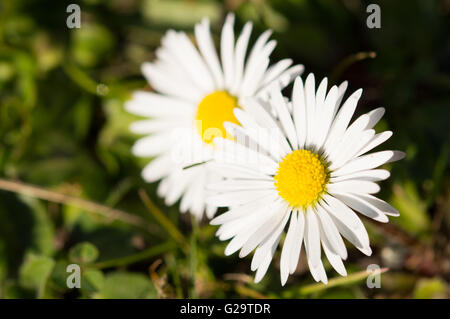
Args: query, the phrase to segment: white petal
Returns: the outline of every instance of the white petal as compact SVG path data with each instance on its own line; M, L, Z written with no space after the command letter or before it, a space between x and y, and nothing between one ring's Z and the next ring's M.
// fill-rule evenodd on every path
M204 187L206 180L206 171L202 170L203 175L197 174L195 177L196 182L192 184L194 184L195 185L195 192L193 192L193 202L190 211L197 219L200 219L203 215L206 204L205 199L205 191ZM190 186L190 187L194 187L194 186Z
M278 143L272 142L273 138L268 130L263 129L254 122L255 126L254 127L250 127L241 123L241 125L237 125L233 123L225 122L224 126L227 132L234 137L237 141L244 145L252 143L256 143L259 151L272 157L274 161L278 162L282 159L281 154L281 150L279 146L278 148ZM249 120L247 114L241 110L236 108L235 111L236 117L238 121L245 118L245 121ZM249 122L245 123L249 125Z
M304 242L305 240L305 247L307 258L308 265L311 273L315 281L322 281L327 284L327 277L320 256L321 252L320 241L320 231L319 224L315 221L317 227L318 228L314 230L317 231L317 235L311 236L308 233L308 211L307 214L307 218ZM313 214L314 220L316 218Z
M346 193L348 194L335 194L335 196L341 200L347 205L356 211L366 216L375 220L386 224L389 220L386 215L381 212L378 208L371 204L354 195Z
M297 216L297 224L294 238L295 238L294 242L292 246L292 250L290 255L289 268L289 273L292 274L295 272L299 259L301 251L302 244L304 236L305 222L304 212L303 211L299 211L297 210L298 215Z
M310 142L318 151L317 142L321 135L319 131L320 124L323 119L324 105L326 96L326 92L328 83L328 79L324 78L320 83L317 89L315 99L315 112L313 121L311 124L314 129L315 127L311 142Z
M210 92L214 90L213 78L212 77L207 66L197 50L184 32L177 32L177 50L175 50L179 55L180 61L183 61L183 65L190 75L191 79L200 87L202 88L203 92Z
M193 105L182 100L165 96L160 94L150 92L138 91L133 93L132 100L125 103L125 109L129 112L137 115L151 117L157 117L172 118L175 116L186 116L192 113Z
M169 119L159 120L155 120L146 120L138 121L131 123L129 128L132 133L139 134L148 134L157 132L162 131L169 131L181 127L187 123L189 123L189 119L167 120Z
M262 199L258 199L251 202L246 203L246 204L234 207L225 213L222 214L211 220L210 225L218 225L226 223L237 219L241 217L248 216L254 213L258 212L258 208L262 206L270 206L275 200L278 197L273 195Z
M321 202L320 204L334 219L338 219L350 229L353 230L357 230L362 227L364 227L359 217L346 205L339 200L329 195L325 195L324 198L325 202ZM367 235L367 241L364 241L364 245L369 243Z
M135 156L144 157L149 157L157 155L162 153L166 151L170 148L170 139L167 134L163 133L159 133L139 139L132 147L132 152Z
M229 13L226 18L222 31L221 38L221 57L224 75L226 88L231 88L234 78L234 33L233 29L234 25L234 14Z
M274 191L269 191L263 190L265 191L247 191L227 193L218 194L209 196L207 200L208 204L217 206L218 207L227 207L231 206L244 204L251 201L259 198L263 198L266 196L270 196Z
M332 163L329 167L330 170L334 170L345 165L349 161L354 158L358 156L358 152L362 147L362 146L367 144L375 135L375 131L373 129L359 133L353 134L347 141L343 141L341 145L340 144L340 149L335 150L335 157L332 161Z
M264 261L264 259L267 254L271 254L273 257L273 252L271 252L273 247L274 243L278 243L280 239L290 214L290 208L287 208L287 214L284 220L280 224L275 231L273 231L271 235L266 237L259 245L254 254L251 264L251 270L254 271L259 268Z
M270 62L269 58L264 58L259 64L258 62L258 67L249 70L246 74L238 95L241 97L254 97L257 93L260 83L262 80L265 72Z
M145 167L142 172L142 176L144 180L151 183L169 174L174 169L174 165L169 155L163 155L154 159L148 164Z
M303 148L305 144L306 140L307 132L307 126L308 124L306 116L306 109L303 83L301 78L297 77L295 80L293 89L292 94L292 98L293 118L296 130L298 141L299 148Z
M338 88L338 98L336 101L336 107L335 112L333 116L337 113L337 110L341 103L346 91L348 87L348 83L349 82L345 81L341 83Z
M336 182L353 179L360 180L371 181L375 182L377 181L381 181L386 179L390 177L390 172L386 170L382 169L370 169L372 170L368 170L360 171L346 175L344 175L336 177L332 177L330 178L330 182Z
M154 89L159 92L170 96L175 97L195 103L204 95L204 91L200 88L195 86L195 84L186 80L183 76L177 77L179 78L173 76L173 72L170 72L166 69L154 63L143 63L141 70L143 74Z
M391 137L393 133L390 131L386 131L375 135L355 156L359 156L368 152L379 145L383 143Z
M325 143L325 149L329 149L330 146L335 145L335 143L341 139L353 115L360 97L362 93L362 89L359 89L352 94L346 101L337 114L334 120L328 136Z
M292 59L283 59L278 62L267 69L264 78L262 82L262 86L268 85L270 83L280 76L291 64L292 66Z
M239 255L241 258L246 256L258 246L263 240L272 235L279 234L282 232L285 225L286 224L290 214L289 213L290 211L286 204L278 206L273 208L276 213L272 218L259 227L257 229L246 242L242 248Z
M267 98L268 91L271 86L275 85L277 86L282 90L288 85L298 76L302 74L304 70L304 66L302 65L294 65L286 70L278 77L273 80L266 85L262 85L262 88L260 88L257 94L257 96L262 98L265 99Z
M258 167L261 169L266 168L268 173L277 171L278 163L276 162L270 157L258 151L244 146L231 140L222 138L214 138L213 141L214 143L219 149L215 157L217 161L221 162L220 156L226 156L230 158L232 162L245 165ZM221 158L226 161L228 158Z
M280 203L278 202L273 202L265 206L260 206L256 209L257 213L256 214L249 214L237 219L233 220L222 225L218 230L216 234L220 240L227 240L233 237L233 243L230 242L227 247L226 253L233 253L242 247L242 246L255 230L255 229L264 223L274 215L274 207ZM235 246L233 247L228 247L229 246Z
M327 187L328 192L332 194L339 193L344 193L348 192L353 193L359 193L357 194L366 193L371 194L379 192L380 186L374 182L359 180L347 180L343 181L334 183L330 183Z
M365 114L361 116L351 124L341 137L340 139L335 139L334 145L329 145L325 150L331 160L331 161L335 161L339 156L341 154L345 152L349 146L352 146L357 142L369 121L369 115Z
M366 201L370 204L376 207L382 212L387 215L394 216L398 216L400 215L397 209L396 209L386 202L382 200L371 195L365 194L356 194L354 195L358 197L362 200Z
M251 67L254 62L258 57L263 49L266 45L266 43L270 37L272 33L272 31L271 30L267 30L261 34L253 46L252 50L250 52L247 62L246 66L245 73L247 73L248 68Z
M209 22L209 18L204 18L201 23L195 26L195 34L197 42L199 49L213 76L215 83L217 89L222 89L224 84L223 74L212 38L210 31Z
M249 22L247 22L244 27L236 43L234 67L234 78L233 85L231 89L231 93L234 94L238 93L239 87L243 79L244 66L244 62L249 40L252 28L252 24Z
M320 234L319 225L315 212L310 208L308 208L306 214L305 235L305 245L307 252L308 256L308 260L313 267L317 267L321 262Z
M211 162L210 165L211 169L221 176L228 178L247 179L257 179L255 180L273 181L272 177L269 177L268 175L260 173L260 172L254 169L239 165L231 163L227 164L228 163L223 163Z
M338 95L338 88L334 85L330 90L326 97L322 110L320 119L317 123L318 127L316 141L315 140L316 149L322 149L327 136L331 126L333 118L336 112L338 106L336 102Z
M275 190L274 181L248 180L226 180L207 185L207 189L209 190L223 192L236 192L244 190Z
M256 51L256 43L253 48L246 65L244 73L244 78L238 96L250 96L250 94L254 94L260 87L267 69L270 61L269 56L276 46L276 40L271 40L266 44L262 47L260 51Z
M271 91L271 104L275 111L276 110L283 128L289 141L291 144L292 149L297 149L298 147L297 135L295 129L292 119L288 110L285 102L280 90L274 86L275 89Z
M398 160L404 157L404 153L397 151L381 151L361 156L350 161L346 164L335 171L331 173L331 176L340 176L364 170L366 170L378 167L386 163Z
M379 121L383 116L385 112L385 109L382 107L378 107L380 108L375 109L368 113L367 114L369 115L370 119L369 123L367 125L366 129L372 129Z
M169 176L169 180L170 186L165 196L165 204L169 206L173 205L181 196L185 192L186 188L195 186L191 184L196 176L196 180L195 187L199 186L204 187L203 181L201 177L198 173L202 169L196 169L194 170L179 170Z
M322 201L321 206L329 213L340 233L356 247L366 255L370 255L371 253L368 234L364 226L359 218L350 208L334 197L328 195L323 197L329 206Z
M289 274L290 266L290 256L292 252L292 248L297 238L295 238L297 223L297 213L292 211L291 216L290 223L285 240L283 246L280 259L280 265L281 283L283 287L287 280Z
M267 271L274 254L277 246L278 246L279 238L278 239L278 240L274 242L269 253L265 256L263 261L260 265L256 273L255 278L255 283L257 283L261 281Z
M160 197L164 197L168 190L170 185L169 182L169 177L166 177L162 179L158 186L157 191L157 195Z
M332 250L331 245L328 239L324 236L323 237L324 233L321 229L322 246L326 256L330 263L333 267L339 274L343 276L347 276L347 273L344 265L342 261L341 257Z
M347 251L344 243L333 221L329 215L324 208L322 208L319 203L316 207L317 211L317 215L319 218L320 224L323 231L323 235L321 234L322 241L325 237L330 244L331 250L337 254L343 259L347 259Z
M211 219L215 214L217 210L218 209L214 206L210 205L206 205L206 211L205 213L208 219Z
M253 223L250 224L247 216L247 224L230 242L227 246L225 252L226 255L230 255L240 249L241 249L239 257L245 257L248 253L244 255L243 253L248 245L249 242L256 242L256 244L249 252L252 250L267 238L273 236L277 236L281 233L281 229L276 235L275 229L285 215L281 212L285 212L286 209L279 200L268 207L261 207L263 210L263 214L258 218L253 218ZM268 228L267 224L273 225L273 228ZM244 223L243 219L241 223Z
M305 145L309 146L314 139L313 136L315 129L313 125L315 117L315 81L314 74L310 73L307 78L305 82L304 94L305 94L306 115L307 123L308 123L307 128L307 133Z
M272 115L269 114L261 105L261 104L252 99L246 99L244 106L246 110L255 120L261 127L263 127L272 134L274 139L279 143L279 146L282 150L282 157L286 154L291 152L292 150L287 141L279 126L275 121ZM270 149L271 145L263 145L265 149Z

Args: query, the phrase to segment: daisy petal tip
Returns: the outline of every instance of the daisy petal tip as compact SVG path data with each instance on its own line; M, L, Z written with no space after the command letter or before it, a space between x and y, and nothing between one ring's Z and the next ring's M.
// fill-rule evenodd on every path
M141 71L141 72L145 74L145 72L149 70L150 67L151 69L152 63L150 62L146 62L142 63L140 67Z
M303 87L303 81L300 75L297 75L295 78L294 82L293 91L297 91L301 88L299 87Z
M262 279L262 277L257 274L254 279L254 283L256 284L260 282Z
M404 159L406 157L406 153L402 151L394 151L394 153L393 160L397 161L398 160Z
M234 25L235 17L234 13L233 12L229 12L226 17L225 24L229 24Z
M345 89L348 87L348 81L343 81L339 86L340 88Z
M287 281L288 276L287 275L283 276L282 274L281 281L281 285L284 287Z
M227 246L224 252L225 255L228 256L232 255L235 251L235 249L232 249L232 247Z
M297 77L300 77L301 73L302 75L305 69L304 65L302 64L298 64L297 67Z
M306 79L307 82L312 81L314 82L315 81L315 77L313 73L309 73Z
M217 217L213 219L209 222L211 226L212 225L215 226L220 225L220 219L218 223L217 218Z
M243 247L239 253L239 257L242 258L246 257L251 251L248 251L248 249L246 250L245 251Z
M359 100L361 98L363 91L363 89L361 88L357 90L353 93L352 97L355 99Z
M371 256L372 254L372 250L369 246L367 247L366 247L360 250L367 256Z

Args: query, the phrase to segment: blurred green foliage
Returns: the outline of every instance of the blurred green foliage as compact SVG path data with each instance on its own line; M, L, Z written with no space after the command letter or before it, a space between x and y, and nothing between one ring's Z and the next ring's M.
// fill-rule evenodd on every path
M224 1L192 0L63 0L1 0L0 5L0 177L10 180L19 180L56 193L117 208L148 223L148 227L137 227L126 220L114 220L82 205L63 204L0 190L0 298L138 298L192 297L353 298L449 298L450 248L448 241L450 225L449 131L450 109L450 1L266 0L234 0ZM407 159L390 166L392 177L383 183L381 196L399 209L401 216L385 226L365 220L370 234L374 254L368 258L349 246L348 272L355 275L326 287L315 286L303 260L284 288L280 287L278 254L262 284L255 285L250 276L250 258L223 257L225 244L214 238L215 229L204 221L199 224L178 212L177 207L165 207L154 194L156 185L143 183L139 173L146 161L130 155L130 148L137 137L128 131L128 125L136 118L122 109L132 90L148 86L140 73L140 63L153 59L161 37L168 28L184 29L192 36L193 25L205 15L210 17L216 38L225 14L230 10L236 11L239 26L249 19L254 22L255 34L271 27L278 44L272 59L291 57L319 78L329 76L331 85L349 79L351 92L361 86L364 90L358 114L383 105L387 113L377 129L389 129L395 132L387 147L406 151ZM381 289L368 289L360 272L373 263L390 268L382 275ZM373 1L381 5L381 29L367 29L365 7ZM67 289L67 264L79 263L82 271L81 289ZM66 7L71 3L79 3L82 12L81 29L68 29ZM338 276L326 265L330 277Z

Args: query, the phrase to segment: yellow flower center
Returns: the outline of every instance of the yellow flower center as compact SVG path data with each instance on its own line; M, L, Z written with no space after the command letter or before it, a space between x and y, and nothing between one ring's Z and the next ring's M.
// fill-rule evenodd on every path
M236 124L240 124L234 115L233 109L240 106L237 103L237 99L224 91L216 91L203 98L198 107L196 115L196 124L198 132L205 144L213 144L213 139L216 137L222 137L230 139L234 139L226 131L223 125L224 122L231 122Z
M325 191L325 186L328 178L328 174L324 164L321 160L318 155L313 153L309 150L301 149L288 154L280 161L276 175L274 176L275 182L274 184L280 196L292 206L305 208L316 203L320 198L321 194Z

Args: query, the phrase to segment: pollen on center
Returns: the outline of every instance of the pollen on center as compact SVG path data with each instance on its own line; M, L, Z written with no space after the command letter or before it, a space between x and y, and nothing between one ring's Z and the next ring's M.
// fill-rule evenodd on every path
M292 206L305 208L316 203L318 201L325 190L325 186L328 178L326 167L317 154L305 149L296 150L288 154L280 161L276 175L274 176L275 182L274 184L280 196Z
M236 98L225 91L215 91L202 99L198 106L195 120L198 133L202 138L203 142L207 144L213 144L213 139L216 137L222 137L232 139L232 137L226 131L224 127L224 122L231 122L239 125L239 123L234 114L233 109L239 106Z

